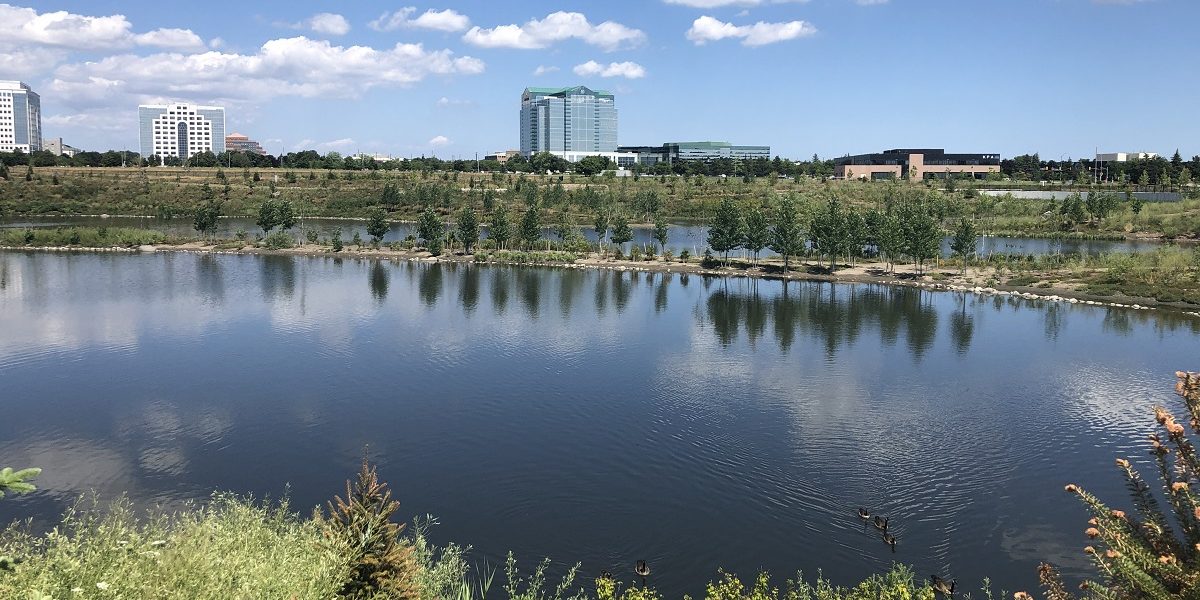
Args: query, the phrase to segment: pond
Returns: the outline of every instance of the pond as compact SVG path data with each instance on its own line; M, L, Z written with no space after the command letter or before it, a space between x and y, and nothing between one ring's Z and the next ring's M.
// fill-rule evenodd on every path
M275 498L286 491L301 512L337 494L366 452L398 493L404 515L435 514L434 540L472 543L476 559L498 566L509 549L528 567L543 556L582 565L587 578L607 569L632 579L633 561L646 558L664 592L697 596L720 566L749 576L762 567L782 578L801 570L849 584L899 561L976 587L985 576L1008 591L1035 588L1038 561L1055 561L1073 578L1085 572L1084 510L1062 485L1077 481L1121 507L1129 504L1112 459L1125 455L1152 476L1144 442L1155 402L1175 406L1173 371L1199 366L1200 321L1188 316L881 286L763 281L600 270L516 268L286 256L0 252L0 457L6 465L43 467L39 493L0 501L0 522L33 517L42 525L92 488L108 498L125 493L142 507L205 498L215 489ZM899 543L894 554L856 515L858 505L889 517Z

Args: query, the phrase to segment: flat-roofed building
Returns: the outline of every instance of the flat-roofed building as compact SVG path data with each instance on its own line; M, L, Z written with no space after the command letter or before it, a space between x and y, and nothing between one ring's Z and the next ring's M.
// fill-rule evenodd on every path
M1098 162L1127 162L1133 160L1145 160L1158 158L1159 154L1151 152L1118 152L1114 153L1097 153L1095 159Z
M142 156L175 157L185 160L192 156L206 151L218 154L225 151L225 111L223 107L203 106L181 103L165 105L139 105L140 144Z
M62 137L43 140L43 149L52 153L56 156L66 155L64 156L72 157L81 150L64 143Z
M0 152L11 152L18 150L26 154L42 150L42 138L40 104L40 96L28 85L19 81L0 81Z
M617 126L618 118L614 95L610 92L591 89L585 86L550 88L528 87L522 93L520 115L520 152L527 158L540 152L548 152L558 155L568 152L615 152L617 144Z
M488 154L483 157L484 160L493 160L503 164L507 162L511 159L521 155L521 150L507 150L505 151L498 151Z
M720 141L702 141L698 142L671 142L658 146L620 146L618 152L638 154L639 163L650 165L660 162L673 163L679 161L698 161L707 162L722 159L747 160L771 158L770 146L758 146L736 145Z
M912 180L922 180L928 178L943 178L951 176L981 179L992 173L1000 173L1000 154L948 154L942 149L892 149L878 153L847 156L834 160L834 177L848 179L898 179L906 177Z
M229 152L235 152L252 153L262 155L266 155L266 151L262 148L261 144L253 140L242 134L236 132L225 137L225 150Z

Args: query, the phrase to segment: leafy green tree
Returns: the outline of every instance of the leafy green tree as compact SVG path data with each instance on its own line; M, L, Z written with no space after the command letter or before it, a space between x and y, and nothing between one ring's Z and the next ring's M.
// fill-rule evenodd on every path
M771 249L783 257L785 273L790 270L790 260L792 256L802 254L805 248L805 241L803 233L801 220L794 196L786 195L780 201L780 206L774 213L771 226Z
M977 234L973 221L963 217L959 222L954 232L951 243L951 249L954 255L959 257L962 261L961 272L965 273L968 259L976 250Z
M512 238L512 232L507 210L504 206L500 206L493 214L491 224L489 230L489 238L494 242L497 249L503 248Z
M535 202L530 204L522 220L520 228L520 235L521 239L528 247L532 247L540 241L541 237L541 221L539 205Z
M27 468L19 470L15 470L10 467L4 467L0 472L0 498L4 497L6 493L13 493L20 494L35 491L36 487L27 481L34 479L40 475L42 471L40 468Z
M722 253L726 264L728 264L728 253L740 247L744 239L744 223L739 209L732 199L724 198L720 204L708 229L707 243L714 251Z
M899 215L899 220L904 241L905 253L914 260L920 273L925 261L939 255L942 234L935 220L923 206L909 205L902 208Z
M278 209L277 203L273 200L267 198L260 206L258 217L255 223L263 230L264 236L270 233L271 230L279 224Z
M669 228L667 222L661 216L657 216L654 223L653 238L659 243L660 249L660 253L665 255L665 244L667 243L669 236Z
M603 254L605 239L607 236L610 223L610 216L603 208L596 212L593 222L593 228L597 236L598 243Z
M1126 199L1132 212L1136 215L1140 214L1144 204L1140 197L1135 196L1132 192L1126 190Z
M657 192L652 189L639 192L635 198L634 204L643 215L644 221L649 221L651 216L658 214L662 207L662 202Z
M564 242L569 238L576 234L576 226L569 214L565 210L560 212L554 226L554 233L560 242Z
M287 231L291 229L296 225L297 219L293 204L289 201L281 201L277 203L276 222L282 231Z
M480 230L478 218L474 208L468 205L463 207L460 212L457 224L457 229L459 237L464 245L464 253L471 254L471 248L477 244L480 234Z
M830 262L829 270L832 274L836 269L836 258L846 246L847 231L846 226L846 216L839 200L835 197L830 197L825 206L813 216L810 228L809 235L813 248L821 254L828 256Z
M332 235L331 240L331 244L333 252L340 252L344 249L344 244L341 238L341 230L335 230Z
M378 245L386 235L390 228L387 219L387 213L383 208L378 208L371 211L366 228L367 233L373 238L374 244Z
M616 215L613 220L611 241L620 249L623 249L623 244L630 242L633 238L633 233L627 218L623 215Z
M607 157L599 156L588 156L575 163L575 170L581 174L587 176L598 174L610 167L611 161Z
M211 237L215 232L217 228L221 211L221 203L217 201L212 196L210 189L207 194L202 193L202 197L207 195L208 197L201 206L196 209L194 216L193 223L194 229L206 237Z
M888 270L894 270L895 262L904 253L904 242L903 233L897 217L893 213L880 211L871 211L866 216L866 220L869 242L874 245L878 253L885 261L885 265Z
M0 163L0 179L7 181L10 179L9 171L6 164Z
M428 248L435 242L439 244L444 234L443 224L440 218L432 206L427 206L418 219L417 236L424 244Z
M771 232L767 217L760 208L754 208L746 214L742 246L752 252L755 264L757 264L760 252L770 243Z
M1139 186L1150 186L1150 180L1148 172L1146 169L1143 169L1140 174L1137 182Z
M1065 198L1060 208L1060 212L1067 220L1068 227L1087 221L1087 214L1085 204L1081 196L1078 192L1073 192Z
M391 519L401 504L394 500L387 485L379 481L376 470L364 460L358 478L353 484L347 480L345 498L336 497L327 505L328 515L324 522L327 535L349 545L351 553L349 557L351 573L340 594L343 598L360 599L378 598L415 599L419 597L415 575L417 568L412 547L401 542L400 536L404 527Z
M399 206L401 198L400 192L397 186L393 183L388 182L384 187L381 194L380 202L386 207L388 211L394 211Z
M1107 192L1091 190L1088 194L1085 204L1087 210L1097 221L1101 222L1119 206L1119 201L1114 194Z

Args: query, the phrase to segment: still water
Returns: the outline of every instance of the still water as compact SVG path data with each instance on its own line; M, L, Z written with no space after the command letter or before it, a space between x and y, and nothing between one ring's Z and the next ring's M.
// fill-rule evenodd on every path
M1128 504L1112 458L1124 455L1149 470L1144 444L1155 402L1175 406L1173 370L1200 366L1200 321L1185 316L874 286L723 279L661 274L288 257L169 254L114 255L0 252L0 463L45 468L38 493L0 502L0 522L30 517L44 523L86 490L128 495L142 506L205 498L215 488L275 497L287 490L303 511L339 492L366 449L403 502L404 515L436 514L435 540L472 543L476 559L497 565L511 548L528 567L541 556L582 564L588 578L605 569L629 575L635 559L647 559L665 592L698 594L720 566L748 575L763 567L783 578L799 569L847 584L899 561L976 586L985 576L1007 590L1035 588L1037 562L1051 560L1075 577L1084 571L1084 512L1062 485L1079 481L1120 507ZM856 515L860 504L889 517L900 543L894 554Z
M1051 239L1022 237L992 236L980 237L977 243L977 252L981 257L992 254L1013 255L1075 254L1095 255L1112 252L1143 252L1162 248L1163 244L1151 241L1124 240ZM191 237L197 236L189 218L162 219L151 217L105 217L69 216L65 217L43 217L0 220L0 228L79 226L96 227L129 227L153 229L180 236ZM364 221L316 218L303 220L294 230L296 237L303 237L303 231L314 228L325 239L337 231L344 241L349 242L356 233L364 240L370 240ZM677 224L669 226L667 247L677 255L685 249L694 256L700 256L707 246L707 226ZM217 237L232 238L239 232L245 232L250 239L261 232L252 218L233 217L219 219ZM415 225L408 223L392 223L389 232L384 238L385 242L398 241L416 233ZM658 248L650 227L634 227L632 244ZM591 243L598 239L590 225L580 225L580 232ZM951 256L950 238L942 241L943 256ZM550 240L559 239L548 226L543 231L543 238ZM762 256L774 256L769 249L763 251ZM482 227L482 236L487 238L487 227Z

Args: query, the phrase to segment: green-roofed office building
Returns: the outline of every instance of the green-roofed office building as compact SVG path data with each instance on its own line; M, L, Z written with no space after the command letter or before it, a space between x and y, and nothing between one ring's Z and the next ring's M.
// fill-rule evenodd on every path
M559 88L529 87L522 94L520 121L520 151L526 158L540 152L563 153L614 153L617 147L617 111L612 93L583 86Z

